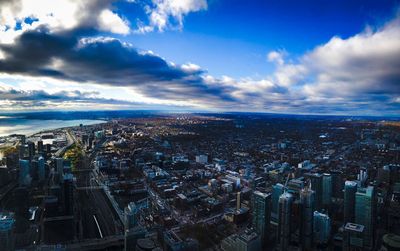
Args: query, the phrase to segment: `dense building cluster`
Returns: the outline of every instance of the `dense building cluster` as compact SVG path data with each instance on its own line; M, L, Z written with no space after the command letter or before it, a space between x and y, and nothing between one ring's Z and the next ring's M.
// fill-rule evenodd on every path
M181 114L118 119L95 125L74 127L39 133L31 136L11 135L1 140L9 147L0 167L0 246L4 245L6 251L21 248L32 250L55 247L67 250L215 250L229 251L286 250L399 250L400 244L400 124L383 121L337 117L321 117L244 114L204 115Z

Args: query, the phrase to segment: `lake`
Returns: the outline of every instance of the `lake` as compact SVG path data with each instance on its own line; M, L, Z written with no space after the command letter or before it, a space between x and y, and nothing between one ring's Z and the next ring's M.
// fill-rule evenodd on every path
M50 130L65 127L79 126L80 124L87 125L96 124L106 122L103 120L79 119L75 120L74 119L70 120L48 119L28 119L24 117L12 116L0 116L0 136L6 136L12 134L24 134L28 136L44 130Z

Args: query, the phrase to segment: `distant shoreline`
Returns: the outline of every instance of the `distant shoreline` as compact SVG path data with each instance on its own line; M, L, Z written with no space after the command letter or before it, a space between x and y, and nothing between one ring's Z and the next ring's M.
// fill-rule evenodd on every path
M60 120L54 119L49 120L31 119L27 119L19 118L17 119L12 119L0 124L0 137L6 137L10 135L17 134L22 134L27 136L31 136L44 131L54 130L59 129L78 126L81 124L86 125L91 125L105 123L108 121L104 120L98 120L82 119L64 120L58 119Z

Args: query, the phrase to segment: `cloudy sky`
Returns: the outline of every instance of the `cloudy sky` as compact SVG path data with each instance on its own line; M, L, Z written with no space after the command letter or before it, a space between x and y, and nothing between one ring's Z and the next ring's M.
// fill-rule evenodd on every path
M246 111L303 114L383 115L400 115L400 1L379 0L340 0L336 1L316 0L148 0L0 0L0 112L52 110L153 109L195 111Z

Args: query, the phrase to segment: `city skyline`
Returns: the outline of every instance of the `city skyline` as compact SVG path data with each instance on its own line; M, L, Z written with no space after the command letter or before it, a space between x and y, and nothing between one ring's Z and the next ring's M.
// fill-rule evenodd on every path
M400 15L398 1L337 1L333 3L324 1L263 1L189 0L142 0L38 1L0 1L0 113L11 112L53 110L128 110L145 109L175 111L254 112L297 114L315 114L395 116L400 113Z

